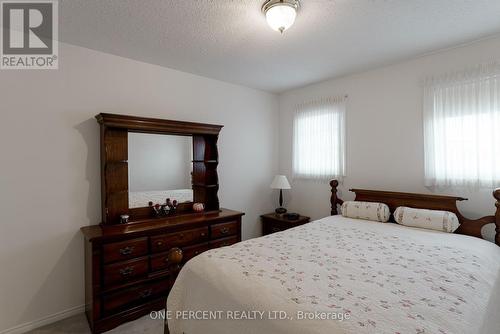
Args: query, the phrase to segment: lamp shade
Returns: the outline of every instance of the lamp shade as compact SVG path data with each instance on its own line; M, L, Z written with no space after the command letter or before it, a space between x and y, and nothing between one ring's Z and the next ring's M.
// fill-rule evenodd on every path
M291 187L285 175L276 175L270 186L273 189L291 189Z

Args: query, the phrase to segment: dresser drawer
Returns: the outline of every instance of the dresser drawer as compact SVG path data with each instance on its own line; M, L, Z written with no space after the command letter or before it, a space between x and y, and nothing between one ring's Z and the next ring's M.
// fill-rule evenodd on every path
M183 248L183 262L187 262L188 261L192 258L210 249L209 243L203 243L205 244L200 244Z
M170 279L169 279L141 285L127 289L111 294L103 296L102 301L103 312L109 314L118 311L124 306L145 301L152 298L164 296L167 297L167 293L171 286L171 282Z
M151 271L156 271L163 270L167 269L169 264L168 261L168 252L164 252L166 253L161 253L151 256L150 265L151 263Z
M211 239L215 239L229 236L238 234L239 226L239 222L237 221L231 221L233 222L229 222L217 224L211 226Z
M148 257L141 258L107 265L104 266L103 275L104 284L107 285L124 283L133 279L136 278L142 277L147 275L149 266L148 265Z
M167 251L173 247L177 247L190 244L201 242L208 240L208 227L201 228L183 231L174 233L151 237L151 248L152 252L156 252Z
M108 263L125 260L145 255L148 251L148 247L147 238L139 238L125 241L105 244L103 246L103 259L104 263Z
M236 243L240 241L239 240L238 236L235 236L231 237L210 241L210 248L217 248L231 245Z

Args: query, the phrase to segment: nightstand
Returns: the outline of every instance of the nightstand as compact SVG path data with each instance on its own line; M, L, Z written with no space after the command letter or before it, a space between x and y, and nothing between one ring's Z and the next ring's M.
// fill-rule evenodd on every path
M263 226L263 235L267 235L273 233L286 230L309 222L311 217L303 216L299 216L299 218L295 220L286 219L283 215L279 215L275 213L268 213L270 214L261 215L261 218Z

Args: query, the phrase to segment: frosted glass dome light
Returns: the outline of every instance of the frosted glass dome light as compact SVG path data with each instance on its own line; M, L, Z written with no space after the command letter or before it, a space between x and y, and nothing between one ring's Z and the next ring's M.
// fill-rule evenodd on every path
M299 0L269 0L263 5L262 9L266 16L267 22L272 29L278 31L282 33L293 25L297 14L297 10L299 6Z

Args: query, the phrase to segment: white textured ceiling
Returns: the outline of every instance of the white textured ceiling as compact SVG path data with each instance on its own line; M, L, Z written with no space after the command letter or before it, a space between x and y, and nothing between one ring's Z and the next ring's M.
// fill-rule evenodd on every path
M62 41L179 70L273 92L280 92L307 84L385 64L492 35L500 33L500 0L304 0L295 24L282 36L269 28L260 10L263 0L60 0L60 33Z

